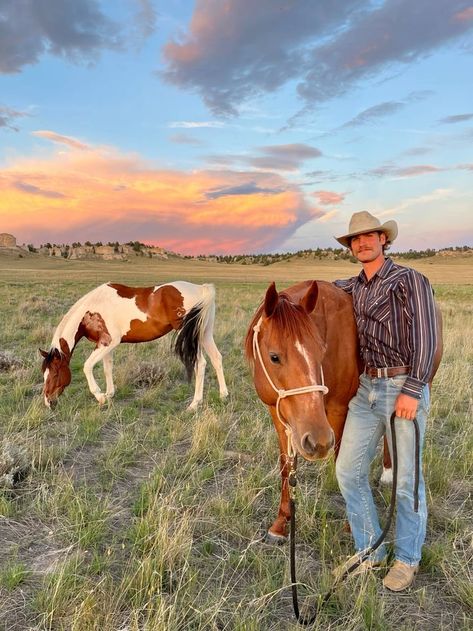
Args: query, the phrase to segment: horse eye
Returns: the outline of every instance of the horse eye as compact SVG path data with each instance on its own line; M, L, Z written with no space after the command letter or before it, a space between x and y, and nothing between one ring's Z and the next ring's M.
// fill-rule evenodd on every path
M270 359L272 363L276 364L280 363L280 361L279 356L275 353L270 353Z

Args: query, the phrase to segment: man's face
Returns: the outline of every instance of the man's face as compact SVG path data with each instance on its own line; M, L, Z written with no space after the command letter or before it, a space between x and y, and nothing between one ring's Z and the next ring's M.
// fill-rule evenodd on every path
M361 263L367 263L376 260L378 257L383 256L383 247L386 243L386 235L381 232L367 232L352 238L350 246L353 254Z

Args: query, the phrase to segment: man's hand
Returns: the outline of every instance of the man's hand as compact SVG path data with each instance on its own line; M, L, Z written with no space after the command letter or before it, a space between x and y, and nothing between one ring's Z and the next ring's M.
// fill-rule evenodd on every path
M416 399L404 393L400 393L397 398L395 404L395 410L396 416L408 420L413 420L416 416L419 401Z

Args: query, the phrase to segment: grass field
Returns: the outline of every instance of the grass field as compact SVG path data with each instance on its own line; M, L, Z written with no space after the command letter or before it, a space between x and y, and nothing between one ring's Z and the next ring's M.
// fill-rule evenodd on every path
M279 288L305 278L336 279L359 273L357 266L347 262L293 262L268 266L238 266L179 260L161 261L139 259L129 263L52 260L26 256L22 258L0 258L0 367L0 542L0 628L10 631L57 629L67 631L279 631L295 629L289 585L288 546L274 547L261 542L261 533L276 515L279 498L276 437L267 411L257 398L242 354L242 341L249 321L269 281L277 279ZM467 259L412 263L432 280L444 318L445 354L435 383L424 458L430 516L420 575L413 590L401 595L385 594L378 577L352 578L338 591L311 628L321 630L391 630L471 629L473 604L472 473L473 264ZM42 378L37 347L48 348L59 319L80 296L101 282L112 281L146 286L176 279L215 283L217 290L216 342L222 352L230 396L224 403L219 400L216 379L208 363L203 406L197 413L185 412L194 390L185 380L184 369L170 351L170 336L149 344L120 346L115 353L116 396L109 405L100 408L88 390L81 365L93 347L82 340L72 358L73 379L53 413L41 401ZM352 552L350 536L343 532L344 510L335 479L332 460L318 464L300 463L297 557L302 596L315 594L329 586L331 568ZM390 491L376 488L380 508L385 507Z

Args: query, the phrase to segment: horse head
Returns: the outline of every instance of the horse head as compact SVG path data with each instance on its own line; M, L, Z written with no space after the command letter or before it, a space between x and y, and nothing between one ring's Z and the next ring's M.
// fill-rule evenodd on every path
M318 294L317 282L313 281L304 294L295 299L284 292L278 293L274 282L269 286L263 303L256 313L248 331L246 343L246 352L254 368L253 374L256 390L261 400L269 406L278 432L286 431L293 451L310 461L326 457L334 446L334 434L326 417L323 394L327 392L323 380L322 362L326 348L311 315L316 305Z
M50 408L54 408L57 404L57 400L64 390L71 383L71 371L69 366L71 355L67 342L61 338L60 343L61 349L56 348L52 348L49 352L39 349L40 352L43 357L42 370L44 377L43 395L45 405Z

